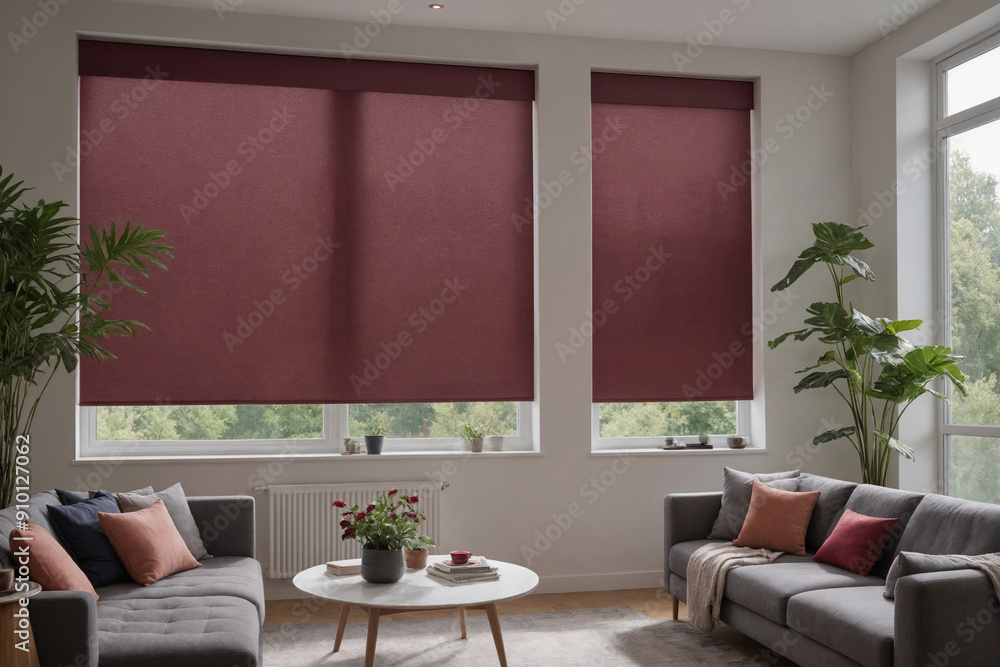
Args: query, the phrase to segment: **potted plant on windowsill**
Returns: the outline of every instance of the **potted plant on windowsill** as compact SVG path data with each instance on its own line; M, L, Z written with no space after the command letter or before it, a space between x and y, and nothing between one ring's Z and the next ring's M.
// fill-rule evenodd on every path
M366 450L369 455L378 455L382 453L385 435L389 429L390 421L389 415L383 411L378 411L373 414L370 419L368 425L368 433L364 436L365 440Z
M418 496L404 496L396 489L391 489L362 509L358 504L348 508L345 501L338 499L332 503L334 507L344 510L340 515L339 525L343 531L341 540L354 539L362 544L361 577L372 583L394 583L403 577L406 565L404 550L423 551L426 563L426 549L437 544L433 539L417 534L418 524L427 518L414 507L419 500Z
M143 293L141 289L123 278L119 271L127 266L147 277L149 263L165 269L160 256L172 256L172 247L158 242L166 234L126 223L120 231L113 222L107 231L90 230L89 238L77 244L78 219L60 216L67 203L38 201L34 206L19 201L27 190L9 174L0 181L0 507L10 506L15 491L16 449L30 432L39 401L61 364L69 373L75 370L80 355L101 361L113 358L98 342L106 336L135 336L146 325L131 319L107 319L109 304L99 296L101 290L112 284Z
M474 452L483 452L483 439L488 426L484 425L474 426L471 422L467 422L462 425L461 429L464 449Z

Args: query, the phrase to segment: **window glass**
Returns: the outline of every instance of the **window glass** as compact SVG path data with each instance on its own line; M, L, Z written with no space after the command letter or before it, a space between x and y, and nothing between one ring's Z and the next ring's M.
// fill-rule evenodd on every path
M467 423L489 435L517 436L517 402L459 402L452 403L369 404L351 405L348 410L350 437L359 438L370 432L370 425L375 421L382 421L385 425L385 435L389 438L462 438L462 425Z
M946 71L945 76L946 104L945 115L954 114L1000 96L1000 46L982 54Z
M714 402L621 403L606 403L600 405L600 438L672 436L688 436L702 434L737 434L737 418L736 401L718 401Z

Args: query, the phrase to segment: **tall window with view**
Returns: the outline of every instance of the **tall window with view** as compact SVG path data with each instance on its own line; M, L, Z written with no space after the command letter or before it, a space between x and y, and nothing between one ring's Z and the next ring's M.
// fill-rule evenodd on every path
M962 366L968 376L968 398L953 392L942 430L945 444L949 491L953 496L1000 504L1000 185L1000 37L1000 32L942 60L938 65L939 98L938 135L944 158L941 171L941 212L947 229L945 251L947 285L943 295L947 303L948 333L954 352L966 356Z

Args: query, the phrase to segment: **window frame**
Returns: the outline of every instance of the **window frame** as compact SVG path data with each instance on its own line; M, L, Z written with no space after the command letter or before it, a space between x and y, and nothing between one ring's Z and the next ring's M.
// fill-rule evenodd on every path
M950 211L948 141L951 137L993 122L1000 122L1000 95L967 109L948 115L946 72L1000 46L1000 26L995 28L943 54L933 61L934 102L933 145L939 156L935 171L935 213L938 238L939 292L937 296L943 323L943 344L952 347ZM952 437L957 436L988 437L1000 439L1000 425L968 425L952 422L953 410L950 402L942 402L938 429L940 446L944 493L951 496L953 492L952 453ZM952 396L951 383L945 383L944 393L950 400Z
M348 436L348 405L323 405L323 436L319 438L213 440L190 440L102 441L97 439L97 406L79 406L77 460L102 459L151 459L174 458L184 459L266 457L291 457L300 455L327 456L340 456L343 451L343 439ZM390 438L386 437L383 454L439 454L461 450L461 440L457 438ZM505 436L503 452L528 452L537 451L532 442L533 403L517 402L518 432L516 436Z
M593 403L591 413L591 429L592 451L597 452L631 450L646 450L655 449L662 444L665 436L607 437L600 436L600 408L603 403ZM732 435L737 435L749 438L751 434L750 420L752 401L746 400L735 401L736 405L736 433L718 434L709 434L710 438L717 439ZM696 442L699 434L679 434L675 437L681 437L687 442ZM763 449L751 441L750 445L746 449Z

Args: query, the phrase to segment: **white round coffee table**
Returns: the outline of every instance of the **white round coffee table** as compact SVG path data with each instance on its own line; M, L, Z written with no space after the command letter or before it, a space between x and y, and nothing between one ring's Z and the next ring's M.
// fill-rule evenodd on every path
M336 576L327 573L325 563L297 573L292 582L299 589L314 596L340 602L342 606L333 651L339 650L351 608L356 605L368 614L368 630L365 663L366 667L373 666L380 617L398 612L458 608L462 639L466 638L466 609L485 610L488 619L501 666L506 667L506 659L496 603L525 596L536 588L539 581L537 575L526 567L499 561L490 561L498 569L500 580L468 583L452 583L428 574L423 570L409 570L400 581L392 584L374 584L364 581L360 575ZM448 556L429 556L429 563L444 561Z

